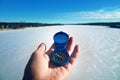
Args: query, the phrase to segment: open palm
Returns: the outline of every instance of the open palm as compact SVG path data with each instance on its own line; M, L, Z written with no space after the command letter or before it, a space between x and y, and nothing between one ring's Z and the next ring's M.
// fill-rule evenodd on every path
M45 49L46 51L46 47L45 44L42 43L38 48L32 55L25 69L24 76L23 75L23 80L66 80L69 74L74 63L78 56L79 50L79 46L77 45L75 46L73 51L71 55L71 59L69 63L64 66L62 66L58 67L54 65L50 62L50 58L49 57L52 52L53 52L55 47L54 45L54 43L51 47L46 53ZM71 50L71 48L73 43L73 39L71 36L67 44L67 49L69 53Z

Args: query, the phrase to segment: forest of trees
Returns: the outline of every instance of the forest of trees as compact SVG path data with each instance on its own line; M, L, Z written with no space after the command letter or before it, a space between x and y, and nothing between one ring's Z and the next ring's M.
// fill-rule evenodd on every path
M57 23L53 24L41 23L36 23L22 22L0 22L0 29L9 29L7 28L12 29L16 29L28 27L40 27L47 26L60 25L65 25L65 24L61 24ZM103 26L107 26L111 28L120 28L120 22L98 22L94 23L82 23L74 24L75 25L92 25ZM68 24L66 24L66 25L67 25ZM72 24L72 25L73 25L73 24Z
M79 23L75 25L92 25L103 26L107 26L111 28L120 28L120 22L98 22L94 23L89 23L79 24Z
M33 23L19 22L0 22L0 29L10 28L11 29L15 29L29 27L35 27L46 26L59 25L63 25L61 24L57 23L59 24L55 23L57 24L53 24L41 23Z

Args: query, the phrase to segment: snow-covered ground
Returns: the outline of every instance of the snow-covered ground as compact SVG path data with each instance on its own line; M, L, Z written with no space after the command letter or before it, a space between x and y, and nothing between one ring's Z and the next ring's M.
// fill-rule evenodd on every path
M66 25L64 26L54 26L44 27L32 28L28 28L21 30L14 30L4 31L0 32L0 80L21 80L22 78L25 66L29 58L32 53L37 47L39 44L43 42L47 44L47 50L53 42L53 35L57 32L62 31L66 32L75 38L75 44L80 44L81 48L81 52L77 61L74 66L68 79L69 80L119 80L120 78L120 29L116 29L98 26L91 26L71 25Z

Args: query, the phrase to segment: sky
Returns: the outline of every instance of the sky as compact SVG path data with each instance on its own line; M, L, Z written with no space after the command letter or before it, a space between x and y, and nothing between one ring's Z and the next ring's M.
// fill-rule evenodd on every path
M33 22L50 23L79 23L96 22L116 22L120 21L120 0L0 0L0 22Z

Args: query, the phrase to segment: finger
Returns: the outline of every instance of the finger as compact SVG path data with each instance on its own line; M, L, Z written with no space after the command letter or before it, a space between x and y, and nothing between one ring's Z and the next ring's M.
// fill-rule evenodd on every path
M66 69L70 72L72 68L72 67L71 63L69 63L64 66L65 68Z
M80 53L79 46L80 45L76 45L74 48L74 49L71 55L71 60L70 61L71 65L73 65L78 57L79 51Z
M55 44L53 43L49 50L53 50L55 48Z
M40 45L45 45L45 49L46 51L46 47L45 43L41 43L38 47L37 50L42 46Z
M53 52L55 48L55 44L53 43L49 50L45 53L48 55L49 55Z
M72 48L73 42L73 37L70 37L70 38L67 44L67 48L68 52L70 52Z
M40 55L44 54L46 49L46 45L43 43L41 43L38 47L36 51L35 50L35 54Z

